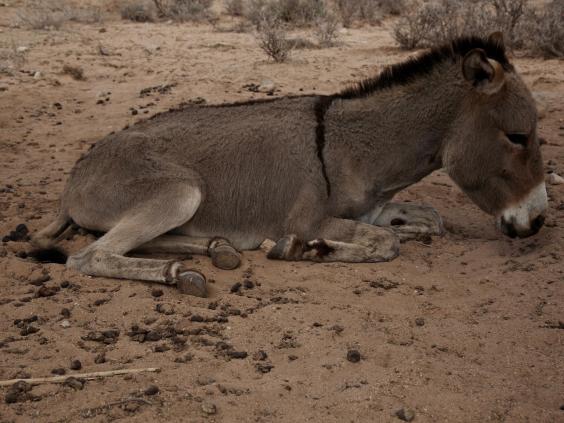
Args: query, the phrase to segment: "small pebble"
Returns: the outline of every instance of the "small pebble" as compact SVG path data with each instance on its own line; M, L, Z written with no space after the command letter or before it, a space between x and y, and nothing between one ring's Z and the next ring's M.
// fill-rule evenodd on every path
M239 291L242 286L243 285L239 282L237 282L231 287L230 291L231 293L235 293L239 292Z
M350 349L347 353L347 359L349 362L356 363L360 361L361 359L361 355L359 351L358 350Z
M79 370L82 368L82 364L81 364L80 360L76 359L72 359L74 360L71 360L70 369L73 370Z
M66 370L63 368L56 368L51 370L51 373L57 375L62 375L66 374Z
M217 406L216 408L215 404L209 403L205 403L205 402L201 404L201 409L205 414L209 415L213 415L217 413Z
M424 318L416 318L415 320L415 324L420 327L425 325L425 321Z
M71 327L71 325L69 321L69 320L64 319L66 320L61 321L60 326L63 328L67 328Z
M415 418L415 412L412 410L408 408L402 408L397 411L396 411L395 415L401 420L403 421L410 422L414 420Z
M64 318L68 319L71 315L71 313L69 309L68 308L64 308L62 309L61 309L60 313Z
M150 396L158 394L160 390L159 389L156 385L150 385L145 389L144 394Z
M154 288L153 288L151 292L151 295L156 298L161 297L164 293L162 289Z

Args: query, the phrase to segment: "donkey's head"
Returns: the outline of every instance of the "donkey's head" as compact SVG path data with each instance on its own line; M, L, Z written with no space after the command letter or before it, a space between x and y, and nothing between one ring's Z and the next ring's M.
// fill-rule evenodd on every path
M539 140L537 136L537 114L534 101L528 89L505 56L501 34L493 34L488 40L486 48L473 48L462 57L461 76L464 94L461 111L456 121L451 135L445 145L443 162L449 174L467 195L484 211L496 217L498 226L505 235L524 237L536 234L543 224L547 202Z

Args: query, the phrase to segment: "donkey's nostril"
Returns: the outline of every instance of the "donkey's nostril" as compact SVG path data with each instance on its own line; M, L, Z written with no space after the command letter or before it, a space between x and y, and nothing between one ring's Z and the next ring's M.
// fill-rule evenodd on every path
M531 223L531 231L532 229L533 233L537 233L544 224L545 220L545 217L542 215L538 215Z

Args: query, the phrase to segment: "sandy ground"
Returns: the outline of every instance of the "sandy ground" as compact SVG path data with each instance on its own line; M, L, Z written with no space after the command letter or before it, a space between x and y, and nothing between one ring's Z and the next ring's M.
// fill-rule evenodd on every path
M390 263L354 265L270 262L261 251L246 253L242 268L233 272L215 270L205 257L186 261L202 269L212 281L209 300L183 296L165 287L160 297L156 285L83 276L56 264L38 264L24 258L30 247L25 241L0 243L0 379L50 376L54 369L64 369L66 374L127 368L159 367L160 372L90 381L76 387L50 384L33 387L27 401L7 404L8 389L0 388L0 422L108 421L121 418L129 421L372 422L400 422L394 413L405 406L415 412L415 422L564 422L564 185L549 186L550 207L545 230L526 240L508 240L494 230L492 219L476 208L442 172L437 172L398 197L434 205L443 214L448 233L428 246L414 242L403 244L400 257ZM26 65L14 76L0 75L0 235L5 235L24 222L33 233L55 217L58 198L73 163L101 136L180 103L201 97L211 103L263 97L242 87L269 78L277 84L279 94L330 93L407 55L396 49L387 31L387 25L352 29L342 37L342 45L329 49L296 51L288 64L267 63L251 35L216 31L210 25L138 24L111 19L96 25L69 24L59 31L29 31L9 27L15 8L0 7L0 44L28 47ZM562 61L518 58L514 61L531 88L542 99L539 132L548 142L542 147L546 168L564 174L563 70ZM87 80L77 81L61 72L64 65L82 66ZM73 252L92 240L92 235L78 235L64 245ZM174 84L168 91L140 96L142 88ZM362 359L355 363L346 360L349 349L359 350ZM247 281L237 293L230 292L234 283ZM70 369L74 358L82 362L80 371ZM158 394L144 393L152 385L158 386Z

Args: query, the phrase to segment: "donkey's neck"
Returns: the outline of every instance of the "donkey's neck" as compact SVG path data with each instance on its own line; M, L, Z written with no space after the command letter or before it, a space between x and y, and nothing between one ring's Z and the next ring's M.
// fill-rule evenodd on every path
M406 84L399 84L356 98L335 98L325 115L325 143L323 153L327 174L331 188L331 203L335 213L341 216L354 218L362 216L381 204L390 200L395 193L416 182L442 166L441 155L443 141L457 115L463 95L462 84L458 83L460 73L454 62L450 61Z

